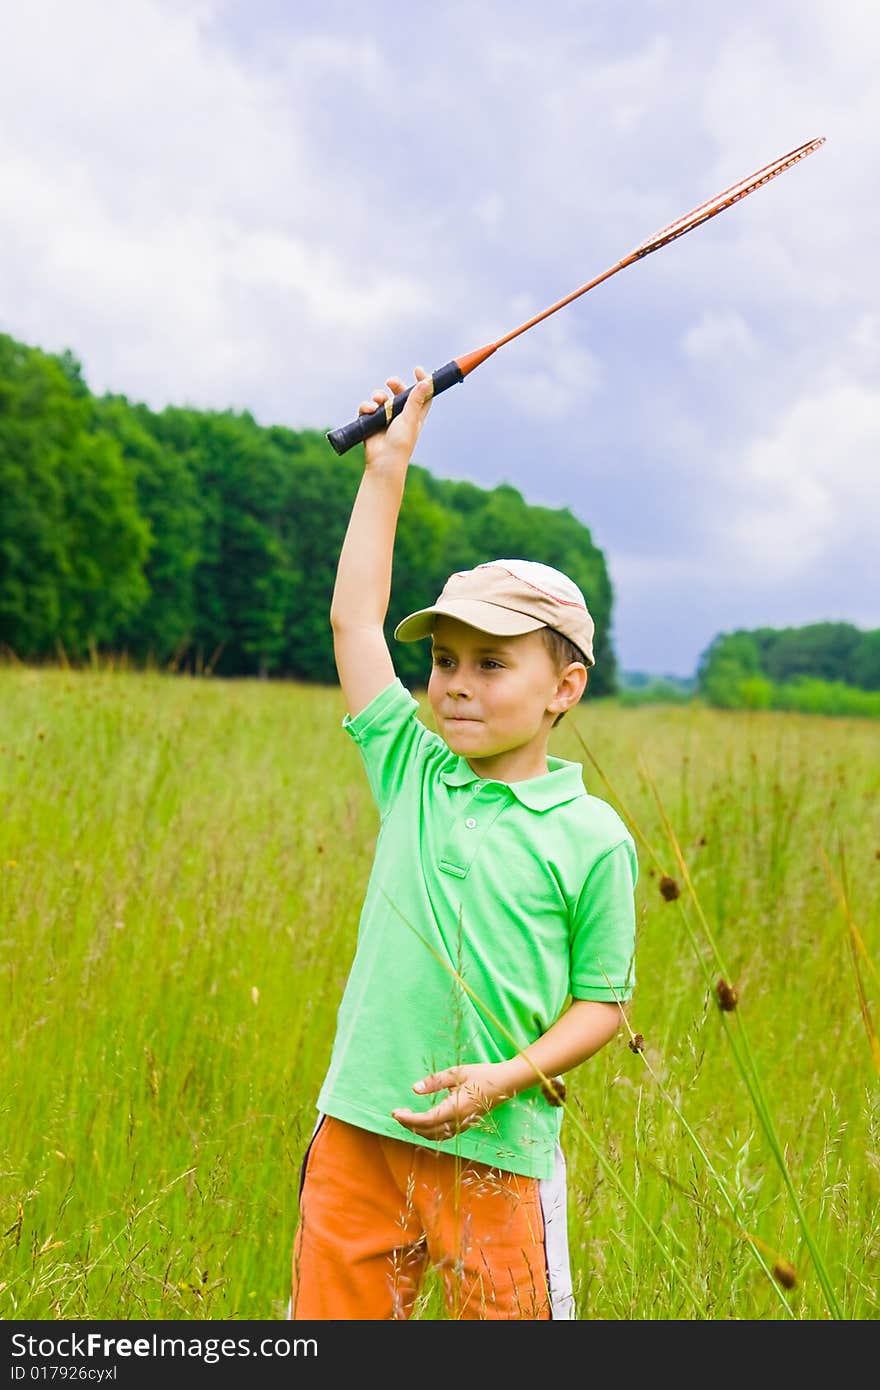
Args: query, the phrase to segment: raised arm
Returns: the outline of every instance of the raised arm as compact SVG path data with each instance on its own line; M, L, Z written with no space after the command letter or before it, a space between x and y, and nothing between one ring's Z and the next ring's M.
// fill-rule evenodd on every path
M415 370L416 385L401 413L386 430L364 441L365 467L340 553L330 611L336 666L349 715L355 716L394 679L394 667L383 629L390 598L394 540L410 457L431 404L431 376L418 366ZM359 407L359 413L371 412L384 406L385 401L407 388L399 377L387 378L387 390L380 390Z

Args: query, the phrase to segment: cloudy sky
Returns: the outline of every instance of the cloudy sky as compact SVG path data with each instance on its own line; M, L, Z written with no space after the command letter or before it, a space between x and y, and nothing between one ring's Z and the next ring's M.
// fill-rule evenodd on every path
M4 6L0 58L0 330L49 351L73 350L93 391L118 391L158 409L169 403L250 410L260 422L324 429L346 422L386 376L433 368L499 337L609 267L662 226L805 140L827 137L817 153L715 219L607 281L503 349L434 404L416 458L437 476L516 486L532 504L571 509L606 554L615 591L614 642L622 667L687 675L718 631L839 619L880 627L880 583L875 556L880 525L880 13L876 0L738 0L737 5L670 0L557 0L551 5L495 0L418 5L288 0L31 0Z

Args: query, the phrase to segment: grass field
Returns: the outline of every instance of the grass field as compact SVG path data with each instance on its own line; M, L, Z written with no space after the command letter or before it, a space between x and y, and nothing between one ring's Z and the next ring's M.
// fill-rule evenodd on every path
M339 727L345 708L338 688L10 666L0 670L0 983L2 994L2 1126L0 1132L0 1316L6 1319L245 1319L284 1317L300 1167L352 950L378 822L355 745ZM639 845L637 990L626 1027L598 1056L570 1075L563 1137L568 1160L570 1241L579 1319L863 1319L878 1316L880 1238L880 1058L875 1029L880 1000L880 763L876 723L773 713L727 714L698 707L623 707L587 699L551 735L550 753L583 762L587 787L624 813ZM418 1316L444 1317L430 1281ZM716 987L722 976L739 997L723 1010Z

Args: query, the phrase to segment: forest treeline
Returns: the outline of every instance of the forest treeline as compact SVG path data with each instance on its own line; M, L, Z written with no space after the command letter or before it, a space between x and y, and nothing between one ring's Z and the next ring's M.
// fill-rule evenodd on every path
M739 630L717 636L699 660L696 694L715 707L798 710L802 712L880 717L880 629L864 630L845 622L824 622L782 629Z
M774 709L826 715L844 715L880 718L880 630L863 630L845 622L824 622L782 629L739 630L717 636L701 656L695 677L654 676L643 672L622 672L619 700L624 705L687 703L694 701L725 709Z
M362 471L361 455L336 457L322 433L259 425L248 412L214 412L171 406L157 412L117 394L93 395L72 352L53 355L0 334L0 644L22 661L86 661L104 653L171 670L211 671L226 676L275 675L324 683L336 682L329 614L336 564ZM584 591L596 620L596 664L589 683L592 695L619 693L626 703L697 699L721 708L793 709L816 713L880 715L880 633L840 622L719 634L702 655L690 689L659 678L622 691L611 638L613 594L604 556L571 510L530 506L510 484L487 490L471 483L437 479L415 462L410 468L395 544L392 587L386 629L398 673L409 686L425 684L430 666L427 643L395 643L392 629L405 614L432 601L450 573L497 555L526 555L564 569Z
M0 643L24 662L63 658L75 664L105 652L172 670L209 670L227 676L272 675L334 684L336 680L329 612L337 561L362 471L362 455L336 457L322 433L259 425L248 412L214 412L171 406L156 412L119 394L93 395L72 352L50 354L0 334ZM385 629L403 682L423 685L431 668L427 643L395 643L392 628L404 615L433 601L449 574L493 557L524 555L564 569L586 594L598 628L591 693L610 694L619 684L611 637L612 591L604 556L571 510L530 506L510 484L486 490L469 482L442 480L411 464L395 542L392 591Z

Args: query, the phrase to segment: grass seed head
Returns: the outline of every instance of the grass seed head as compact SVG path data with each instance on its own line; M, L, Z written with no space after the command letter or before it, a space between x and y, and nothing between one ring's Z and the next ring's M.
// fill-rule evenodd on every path
M635 1053L643 1051L645 1046L643 1035L637 1033L629 1040L628 1045L630 1049Z
M660 881L659 886L662 897L667 901L672 901L679 897L681 892L680 887L676 879L668 875L663 875Z
M541 1083L541 1091L547 1101L554 1106L560 1106L565 1102L567 1091L566 1087L561 1077L555 1077L550 1080L550 1084Z
M773 1273L774 1277L781 1286L787 1289L792 1289L796 1287L797 1283L797 1276L794 1268L787 1260L781 1259L773 1265Z
M722 977L718 981L716 988L716 994L720 1008L727 1013L735 1010L737 1006L739 997L737 990Z

